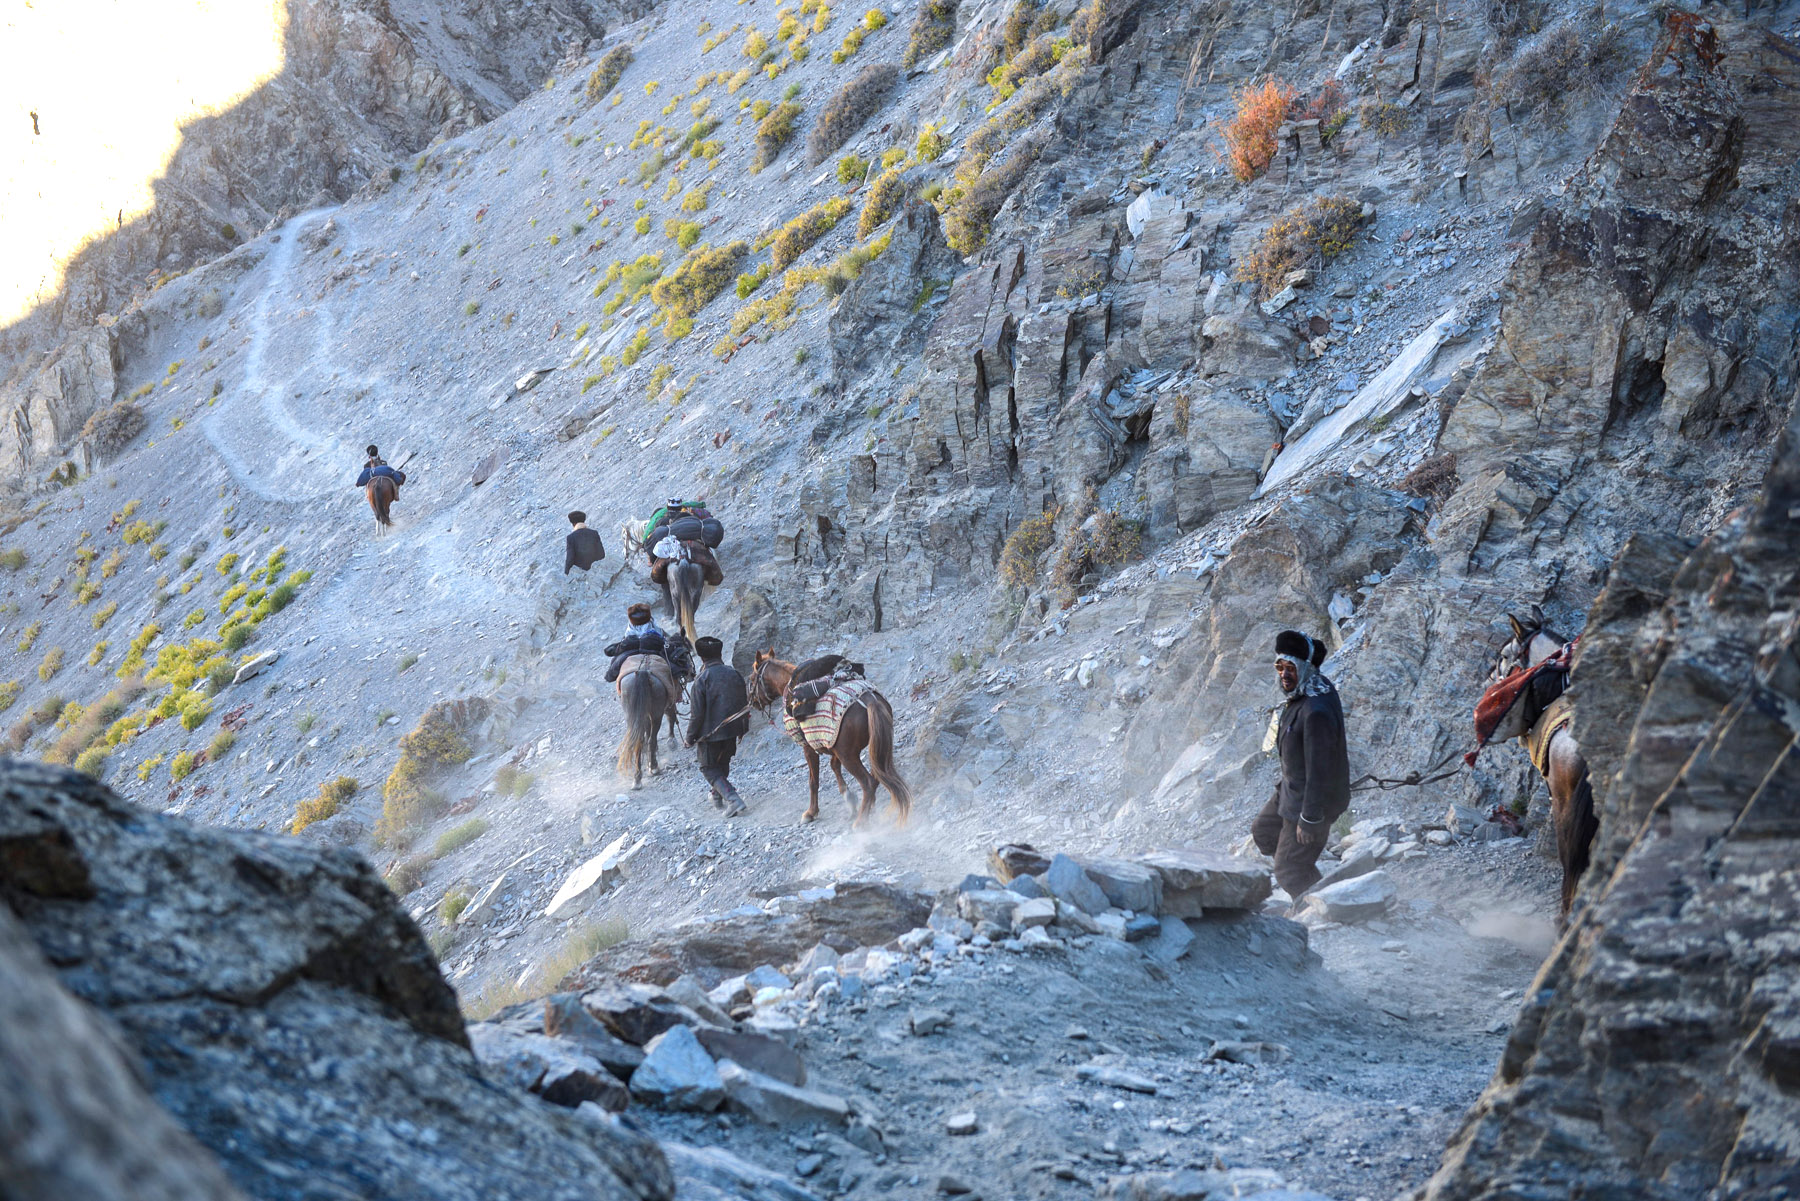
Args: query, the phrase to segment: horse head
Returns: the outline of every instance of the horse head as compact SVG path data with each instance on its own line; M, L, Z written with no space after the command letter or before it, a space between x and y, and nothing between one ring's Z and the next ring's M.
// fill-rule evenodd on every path
M765 709L784 693L793 673L793 665L777 659L771 648L755 652L753 667L748 684L748 701L759 709Z
M1534 666L1558 652L1570 640L1549 628L1540 606L1533 604L1525 620L1509 613L1507 619L1513 636L1501 649L1487 680L1491 684L1504 679L1518 671Z

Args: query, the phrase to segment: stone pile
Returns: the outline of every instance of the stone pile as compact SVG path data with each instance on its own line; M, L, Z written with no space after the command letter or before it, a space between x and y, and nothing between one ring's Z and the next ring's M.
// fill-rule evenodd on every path
M1007 950L1019 950L1084 936L1098 936L1140 945L1152 958L1171 963L1185 954L1193 936L1184 921L1205 917L1209 912L1257 910L1273 891L1266 869L1249 859L1192 849L1156 851L1124 859L1045 853L1022 843L998 846L988 857L992 875L965 878L955 897L954 912L942 902L932 916L931 927L942 935L980 947L998 945Z

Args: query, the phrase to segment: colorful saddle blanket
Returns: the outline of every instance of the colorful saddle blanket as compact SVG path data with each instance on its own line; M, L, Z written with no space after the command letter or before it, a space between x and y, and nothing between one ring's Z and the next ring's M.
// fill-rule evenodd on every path
M827 752L836 744L844 713L874 688L867 680L857 678L841 682L817 699L812 714L796 719L783 708L783 729L798 742L816 751Z

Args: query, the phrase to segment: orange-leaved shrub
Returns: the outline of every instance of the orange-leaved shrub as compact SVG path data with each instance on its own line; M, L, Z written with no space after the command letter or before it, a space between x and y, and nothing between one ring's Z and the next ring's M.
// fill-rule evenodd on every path
M1256 179L1266 171L1276 152L1276 131L1286 118L1296 91L1283 81L1272 79L1239 91L1235 98L1236 114L1225 125L1225 161L1235 177L1246 182Z

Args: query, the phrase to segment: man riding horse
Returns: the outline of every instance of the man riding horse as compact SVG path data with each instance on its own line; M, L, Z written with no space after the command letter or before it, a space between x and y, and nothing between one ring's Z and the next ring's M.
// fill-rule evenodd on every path
M692 678L693 670L685 642L677 639L672 639L654 624L649 605L639 602L630 605L627 610L628 628L625 637L604 648L603 652L612 659L604 678L607 683L615 683L625 662L635 655L646 654L659 656L668 661L679 681Z
M363 489L373 477L385 477L393 480L397 494L398 488L405 483L407 478L405 473L389 466L381 456L377 446L370 445L366 447L366 460L358 477L355 486Z

